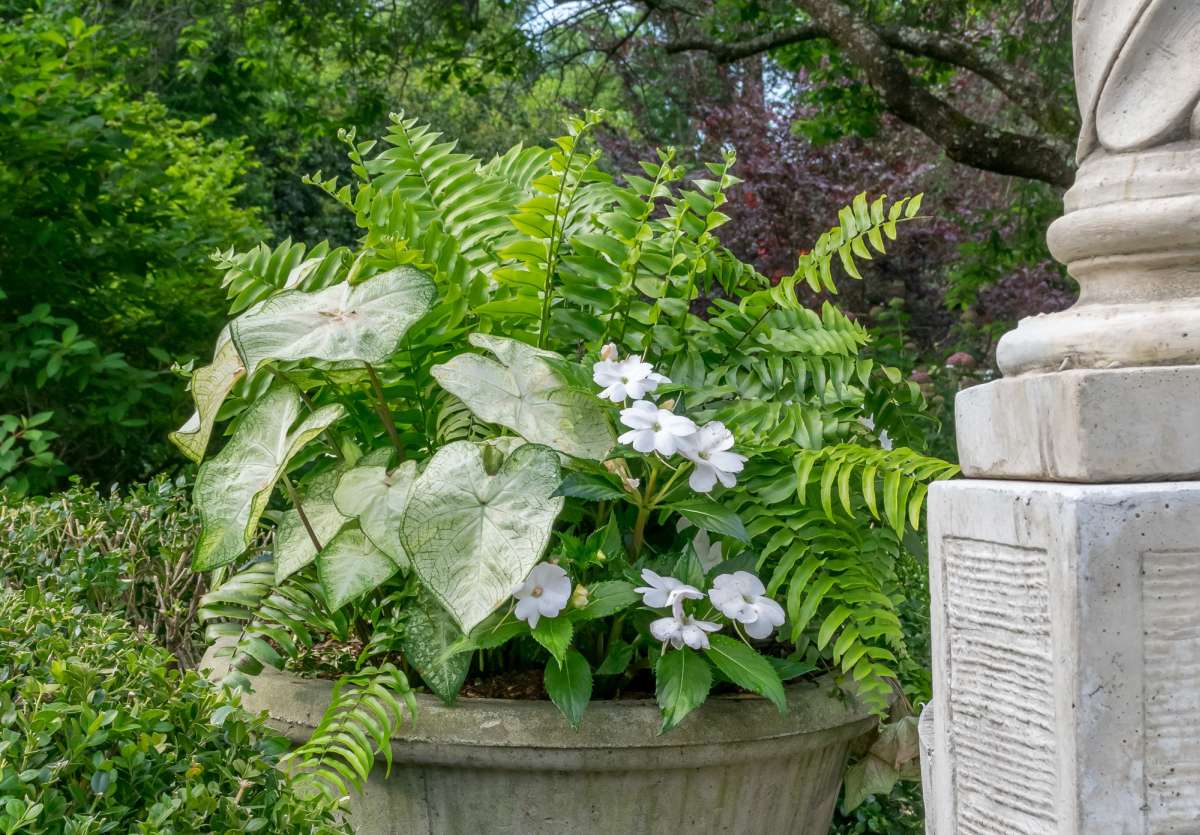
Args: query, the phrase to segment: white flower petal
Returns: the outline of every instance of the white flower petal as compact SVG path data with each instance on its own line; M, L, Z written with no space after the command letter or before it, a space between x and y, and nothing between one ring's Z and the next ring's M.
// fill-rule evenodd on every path
M689 477L689 487L693 490L699 493L707 493L711 491L715 485L717 480L717 472L715 468L705 462L697 462L692 472Z

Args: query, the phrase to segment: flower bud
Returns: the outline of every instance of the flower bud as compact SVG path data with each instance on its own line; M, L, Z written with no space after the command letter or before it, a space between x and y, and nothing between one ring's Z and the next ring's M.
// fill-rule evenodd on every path
M611 361L616 361L618 356L618 349L616 345L610 342L603 346L600 352L600 356L602 360Z
M588 589L582 584L577 584L573 592L571 599L571 606L575 608L581 608L587 605L589 594Z

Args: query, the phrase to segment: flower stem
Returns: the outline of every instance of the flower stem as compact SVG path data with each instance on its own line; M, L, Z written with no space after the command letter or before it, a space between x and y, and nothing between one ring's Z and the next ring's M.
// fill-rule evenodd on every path
M390 439L398 453L400 462L406 460L406 453L389 409L387 403L380 378L376 371L370 363L365 363L377 400L375 410L383 422Z
M647 484L640 503L634 529L631 540L631 548L632 554L635 559L639 556L644 543L644 537L645 527L648 521L650 513L654 506L653 493L658 474L658 468L652 464L650 473L647 480Z

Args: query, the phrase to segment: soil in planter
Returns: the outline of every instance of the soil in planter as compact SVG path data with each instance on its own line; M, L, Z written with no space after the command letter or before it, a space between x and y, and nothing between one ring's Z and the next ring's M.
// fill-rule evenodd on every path
M481 675L477 673L469 676L460 692L461 698L489 698L519 700L549 700L544 685L542 667ZM355 661L364 648L361 641L353 640L346 642L327 640L315 643L288 666L290 670L303 677L331 680L354 671ZM655 682L650 669L641 669L617 680L596 679L595 700L638 700L655 698ZM376 656L372 663L390 662L407 672L417 689L426 692L417 673L410 669L399 654ZM717 680L713 685L711 694L752 698L759 697L730 683Z

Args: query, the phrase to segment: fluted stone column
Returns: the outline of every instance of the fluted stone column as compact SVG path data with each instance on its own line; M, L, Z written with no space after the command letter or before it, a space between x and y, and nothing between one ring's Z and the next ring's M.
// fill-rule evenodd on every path
M960 393L956 403L960 457L966 479L934 487L929 512L935 698L922 725L928 829L937 835L1200 833L1200 0L1077 0L1074 11L1075 67L1083 122L1076 183L1065 197L1065 215L1048 230L1051 249L1081 284L1081 300L1068 311L1026 319L998 345L1004 379Z

